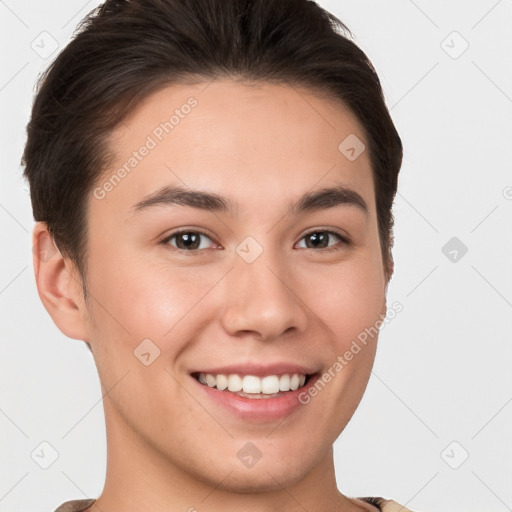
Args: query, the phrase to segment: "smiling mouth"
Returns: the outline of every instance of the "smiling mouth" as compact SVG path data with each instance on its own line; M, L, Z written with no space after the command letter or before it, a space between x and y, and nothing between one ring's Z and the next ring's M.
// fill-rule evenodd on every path
M315 374L284 373L279 375L269 375L261 377L253 375L243 375L235 373L231 374L219 374L215 375L202 372L195 372L190 375L201 384L208 387L215 388L219 391L232 393L242 397L257 399L276 398L305 387Z

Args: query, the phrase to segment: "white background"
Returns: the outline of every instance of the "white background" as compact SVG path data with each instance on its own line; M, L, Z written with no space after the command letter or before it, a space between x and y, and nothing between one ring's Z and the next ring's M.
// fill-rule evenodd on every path
M387 103L403 142L405 152L395 210L395 273L389 288L388 305L400 300L404 310L382 330L373 374L360 407L335 446L337 477L340 490L350 496L385 496L419 512L512 510L512 388L511 384L512 262L512 1L394 1L331 0L318 2L345 22L375 66L384 86ZM47 51L54 37L62 49L78 22L98 1L26 1L4 0L0 2L1 65L0 70L1 131L0 250L1 377L0 437L0 511L52 511L65 500L99 496L105 479L106 446L101 392L93 360L84 342L67 339L53 323L37 296L32 267L31 236L33 221L28 192L20 164L35 81L57 53L44 59L30 45L44 37ZM58 459L46 471L36 464L30 454L45 440L58 451ZM441 250L455 236L469 249L454 263Z

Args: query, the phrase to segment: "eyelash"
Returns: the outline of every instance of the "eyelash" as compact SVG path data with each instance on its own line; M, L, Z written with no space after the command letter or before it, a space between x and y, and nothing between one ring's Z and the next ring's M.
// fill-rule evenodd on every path
M340 251L343 246L351 245L348 238L336 232L331 230L316 229L305 234L301 239L301 240L315 233L327 233L331 235L334 235L341 240L333 246L316 250L317 252L324 252ZM170 240L182 234L198 234L207 237L214 243L215 243L209 235L201 231L189 229L183 229L174 232L160 242L163 245L169 246ZM197 255L206 249L194 249L190 250L182 249L172 246L174 250L186 253L189 255ZM305 248L308 249L315 250L314 248Z

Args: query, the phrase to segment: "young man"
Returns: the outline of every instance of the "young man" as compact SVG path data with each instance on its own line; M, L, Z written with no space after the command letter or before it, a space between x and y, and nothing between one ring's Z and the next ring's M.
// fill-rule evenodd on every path
M408 510L389 499L345 497L336 486L332 446L353 415L364 393L374 360L378 330L387 313L386 288L392 273L392 208L403 149L384 102L378 78L365 54L339 31L347 27L313 3L305 0L109 0L93 13L43 77L32 112L24 158L36 224L33 233L36 282L41 299L58 328L69 337L85 341L92 352L103 388L107 438L107 474L103 491L97 499L67 501L57 511L217 511L221 510L350 512Z

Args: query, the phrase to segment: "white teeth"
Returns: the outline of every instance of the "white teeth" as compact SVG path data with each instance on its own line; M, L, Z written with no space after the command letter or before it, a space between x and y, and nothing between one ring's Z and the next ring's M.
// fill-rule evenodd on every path
M282 374L279 380L279 391L290 391L290 377L286 372L283 376Z
M224 375L217 375L216 382L217 389L221 390L225 390L228 386L228 380L226 376Z
M298 389L299 385L300 379L298 374L294 374L291 379L290 382L290 388L291 390L295 390Z
M227 377L228 383L228 390L234 392L236 392L242 390L243 386L243 382L241 377L240 376L235 374L232 374Z
M280 391L289 391L290 389L290 376L287 374L285 374L281 376L279 383L279 387Z
M230 375L221 374L215 375L207 373L199 373L198 379L201 383L218 389L222 391L227 389L228 391L255 394L273 395L277 393L296 390L304 385L306 380L306 375L300 374L284 374L280 376L274 375L266 376L262 378L252 375L246 375L242 377L237 374L228 374Z
M247 375L243 377L243 392L246 393L261 393L261 380L257 376Z
M264 394L271 394L278 393L280 389L279 386L279 379L278 377L274 375L275 376L268 376L261 379L261 389Z

